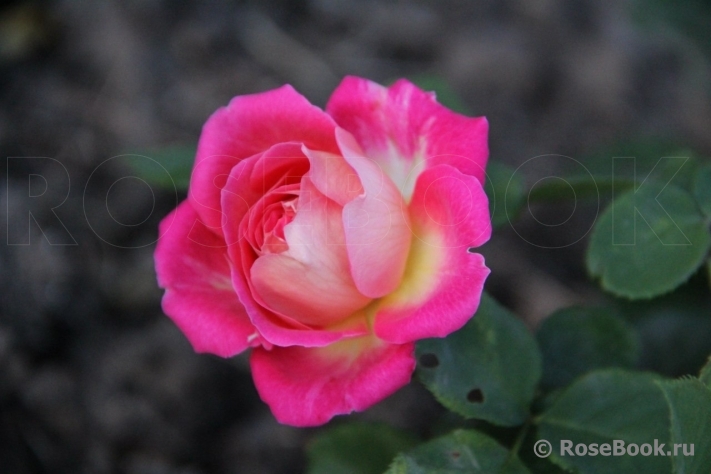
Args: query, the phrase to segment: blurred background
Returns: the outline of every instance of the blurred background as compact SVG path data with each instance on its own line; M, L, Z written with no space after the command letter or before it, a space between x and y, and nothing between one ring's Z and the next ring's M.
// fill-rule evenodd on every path
M237 95L261 91L289 83L321 107L344 75L358 75L386 84L402 76L439 91L440 100L468 114L488 116L491 158L515 168L541 155L570 157L584 164L587 156L625 144L670 141L701 156L711 155L711 3L707 0L435 0L285 0L202 2L147 0L82 2L57 0L3 2L0 8L0 149L6 162L0 184L3 243L0 247L0 472L5 473L299 473L307 466L304 448L319 429L295 429L278 425L255 393L244 355L231 360L194 354L184 337L161 312L152 256L160 220L186 195L183 186L149 185L135 177L137 154L157 159L168 167L188 168L203 123L211 113ZM560 222L573 211L569 202L540 205L522 216L520 225L500 227L483 250L492 271L486 288L533 327L553 309L607 299L587 277L583 263L586 234L598 204L580 206L566 231L540 225L540 221ZM675 376L696 371L711 348L711 323L696 316L711 313L707 299L686 310L677 298L626 308L631 312L657 312L639 327L646 338L641 365ZM443 410L416 382L355 419L382 421L426 437L441 422ZM560 163L551 158L524 177L556 168ZM696 275L683 291L691 293L708 282ZM663 356L667 350L677 355L673 361Z

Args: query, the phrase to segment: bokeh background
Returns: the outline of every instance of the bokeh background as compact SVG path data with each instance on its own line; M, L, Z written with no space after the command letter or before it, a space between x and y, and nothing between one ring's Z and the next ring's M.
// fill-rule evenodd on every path
M149 186L135 178L129 153L186 161L208 115L236 95L261 91L290 83L321 107L344 74L360 75L385 84L403 76L439 90L441 99L472 115L486 115L489 121L491 158L515 167L539 155L562 155L579 160L619 143L670 140L702 156L711 155L711 1L634 0L298 0L169 2L160 0L100 1L5 1L0 8L0 148L2 156L0 251L0 473L299 473L306 468L305 446L319 430L279 426L254 391L245 355L229 360L194 353L182 335L161 312L152 256L159 222L186 194L181 187ZM586 239L573 243L588 228L596 206L579 207L569 234L536 224L536 219L557 222L572 212L569 200L533 207L516 230L503 226L483 249L492 272L486 288L533 327L552 310L573 304L605 300L582 266ZM639 327L646 336L642 365L674 376L696 371L710 351L711 326L696 313L711 313L708 300L688 311L672 298L630 310L659 313ZM382 421L427 437L442 423L443 410L416 381L390 398L355 419ZM707 283L702 276L695 276L685 292Z

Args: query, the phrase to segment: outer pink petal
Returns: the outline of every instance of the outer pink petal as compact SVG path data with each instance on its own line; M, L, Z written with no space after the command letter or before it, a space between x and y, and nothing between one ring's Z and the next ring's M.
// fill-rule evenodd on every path
M402 196L393 183L377 163L365 157L351 134L340 128L335 132L346 162L357 172L364 190L363 194L347 203L343 209L343 223L345 230L345 239L353 277L356 286L361 293L372 298L381 297L395 290L401 281L410 247L411 235L409 219Z
M185 201L162 221L160 227L160 236L155 253L156 268L159 285L166 290L162 302L163 310L184 333L197 352L208 352L224 357L229 357L241 352L248 347L260 344L260 339L232 287L226 249L221 239L209 231L200 221L189 201Z
M453 112L436 102L434 94L424 92L406 80L399 80L387 89L371 81L355 77L346 77L332 95L327 105L327 111L341 127L352 133L368 157L376 160L394 181L407 200L410 196L418 175L424 169L441 164L450 164L462 172L477 177L483 184L488 154L488 123L485 118L470 118Z
M220 201L220 191L224 187L231 169L242 159L262 152L277 144L285 142L299 142L310 148L334 153L338 152L334 136L334 121L320 109L312 105L289 85L276 89L261 93L235 97L228 106L218 109L208 120L204 126L200 139L190 185L190 198L204 223L213 231L221 235L220 225L222 220Z
M423 172L418 180L410 210L415 237L402 284L395 292L382 299L375 316L374 331L377 336L392 343L402 343L430 337L443 337L463 326L477 310L485 280L489 272L482 256L467 250L486 242L490 236L491 229L487 198L478 180L447 165L440 165Z
M409 382L415 366L413 352L415 344L391 345L370 337L346 340L324 348L305 348L301 347L283 348L275 347L271 350L255 349L251 357L252 372L256 387L263 401L269 405L275 417L282 423L297 426L313 426L325 423L335 415L361 411L384 399Z

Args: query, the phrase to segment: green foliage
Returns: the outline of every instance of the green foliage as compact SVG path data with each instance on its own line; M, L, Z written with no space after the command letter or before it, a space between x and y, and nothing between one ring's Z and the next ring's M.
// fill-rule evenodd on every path
M407 434L382 424L350 423L329 430L322 433L310 442L308 448L308 474L331 474L335 473L350 474L380 474L385 471L395 455L414 446L415 442L414 438Z
M668 451L674 452L673 463L675 473L697 473L708 472L711 467L711 390L697 379L693 378L688 378L680 380L659 382L658 383L668 403L671 416L671 444L685 444L688 449L693 445L693 456L685 456L683 449L672 451L675 447L669 446Z
M476 314L462 329L444 338L416 342L417 376L456 420L433 430L439 433L465 426L413 448L405 442L398 447L365 430L336 439L331 432L317 450L312 445L310 472L380 472L390 465L387 474L514 473L560 473L601 474L621 472L665 473L708 473L711 469L711 330L711 296L700 267L706 263L711 283L711 166L672 143L652 142L620 145L581 162L585 165L560 180L546 180L530 191L512 169L494 161L488 165L486 187L495 227L515 220L527 196L534 201L556 201L574 190L576 198L609 199L611 204L597 217L585 259L589 273L600 280L603 288L621 299L611 299L607 307L576 307L559 310L544 320L534 338L520 320L485 294ZM664 455L572 455L560 452L563 439L579 444L615 447L616 439L648 450L663 444ZM551 442L552 454L546 458L537 457L533 447L542 439ZM663 374L685 377L672 381L657 373L634 371L634 367L652 368ZM680 445L675 455L674 444L694 445L694 456L684 456ZM686 375L697 371L706 357L708 361L696 378Z
M563 467L583 474L592 473L631 472L668 474L671 470L671 462L669 457L641 456L561 456L561 440L569 440L576 444L606 443L612 445L614 440L623 440L625 444L634 443L640 446L645 443L652 444L656 438L661 443L668 443L670 435L666 401L656 382L660 378L654 374L626 371L615 368L593 372L575 382L560 395L552 406L539 417L539 437L550 442L553 448L551 460Z
M639 358L639 344L637 336L632 327L609 309L576 307L560 310L549 317L543 322L536 335L543 357L543 385L547 387L563 387L577 377L591 370L612 367L632 368Z
M651 182L643 185L636 191L630 191L617 198L600 217L593 230L587 256L587 267L592 276L600 277L603 288L617 295L632 299L649 298L671 291L686 281L703 262L711 244L707 222L700 213L692 196L686 191L675 186Z
M492 218L492 226L497 227L507 224L518 216L521 208L525 201L525 192L523 179L521 174L515 174L515 170L496 161L491 161L487 167L487 179L485 184L485 188L489 201L489 205Z
M149 150L124 156L137 176L145 180L148 184L155 185L167 190L174 190L185 191L188 187L197 148L193 146L174 146L159 149Z
M703 275L699 275L672 293L651 300L619 301L616 306L634 326L641 342L642 350L639 366L668 376L675 377L697 373L706 361L711 351L711 317L711 299Z
M633 17L641 27L657 38L662 33L669 37L675 37L682 35L696 43L707 54L711 52L711 39L708 34L708 26L711 22L711 2L707 0L686 0L682 3L671 0L637 0L631 3Z
M552 201L559 200L573 189L576 199L600 199L605 202L614 195L619 195L647 181L654 181L663 184L672 184L690 191L699 165L694 153L671 141L657 141L648 140L621 142L584 157L580 161L573 160L568 168L562 170L558 180L544 180L530 190L529 198L533 201Z
M569 472L553 462L549 457L541 457L537 456L536 443L539 439L537 429L533 427L527 431L518 451L519 458L528 468L532 473L549 474L564 474Z
M700 372L699 376L699 380L703 383L709 388L711 389L711 356L705 365Z
M559 177L562 179L545 179L539 182L529 190L528 199L532 202L560 202L562 196L573 195L577 201L587 199L591 200L603 198L612 188L612 180L608 177L593 176L589 174L576 172L574 175L566 175ZM627 180L618 185L620 189L625 189L630 186Z
M457 430L447 435L433 440L421 445L405 454L401 454L395 458L387 474L454 474L458 473L477 474L525 474L529 472L521 462L514 455L491 438L479 432L472 430Z
M639 186L646 181L655 181L664 184L671 184L690 191L699 164L696 154L672 141L663 141L646 140L622 142L611 146L581 160L594 177L598 184L605 188L613 188L617 194L635 186Z
M695 179L693 192L699 206L703 213L707 216L711 217L711 165L706 165L700 169Z
M419 378L445 407L467 418L483 419L497 425L512 426L523 424L529 413L529 407L541 374L541 357L535 341L523 323L488 296L483 294L480 306L475 316L460 330L442 339L430 339L419 341L416 346Z

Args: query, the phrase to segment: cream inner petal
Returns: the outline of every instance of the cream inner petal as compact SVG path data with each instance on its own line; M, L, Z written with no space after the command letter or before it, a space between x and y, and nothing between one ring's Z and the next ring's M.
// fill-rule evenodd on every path
M403 156L403 154L392 140L387 140L387 146L385 150L375 152L371 150L372 158L381 167L384 172L393 182L401 194L406 204L410 202L413 194L417 178L425 168L426 164L425 153L426 149L426 145L424 137L420 137L420 144L411 156Z
M341 217L342 209L338 204L321 194L305 175L298 198L282 202L282 216L268 219L270 227L265 233L265 242L270 241L279 252L262 252L251 268L252 285L262 301L272 310L306 324L320 326L326 326L341 322L369 303L371 299L358 292L351 276Z
M345 240L352 275L357 288L364 294L374 298L385 296L397 288L402 278L410 248L412 236L408 208L394 183L377 162L365 156L352 135L343 129L337 129L336 134L339 145L348 164L356 171L364 189L363 194L345 205L343 211L343 221L345 228Z

